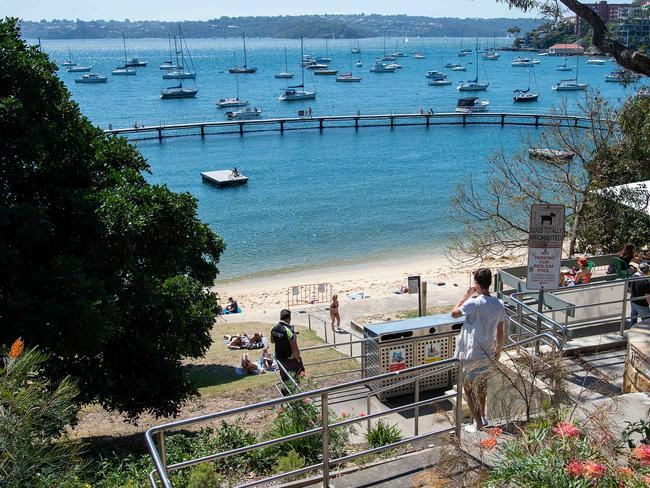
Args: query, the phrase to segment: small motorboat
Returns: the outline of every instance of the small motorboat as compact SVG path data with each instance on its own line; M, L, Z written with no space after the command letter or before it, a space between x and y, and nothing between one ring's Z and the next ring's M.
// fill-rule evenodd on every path
M452 84L452 81L447 79L429 79L427 83L428 83L429 86L447 86Z
M533 93L528 90L515 90L515 94L513 98L514 102L518 102L521 103L537 101L540 93Z
M77 66L72 66L68 67L66 71L69 72L73 73L78 72L89 72L92 70L93 66L81 66L75 65Z
M487 112L489 104L489 100L485 99L481 100L477 97L468 97L466 98L462 98L457 101L457 105L455 109L456 112L461 113L469 114L479 112Z
M74 79L75 83L106 83L107 81L107 77L105 76L100 75L96 74L86 74L81 77L82 78L78 78Z
M436 70L431 70L426 72L426 78L433 79L443 79L447 78L447 74Z
M119 67L113 70L112 71L112 75L121 76L132 76L137 75L137 70L136 70L132 68L123 67Z
M262 110L256 106L252 108L248 107L238 111L229 111L225 113L226 117L230 120L245 120L258 118L261 116Z
M606 62L606 60L605 59L595 58L591 58L586 61L586 64L600 66L604 65Z
M315 70L313 74L315 75L326 76L336 75L338 74L338 70L328 69L318 69L320 70Z
M550 161L562 161L567 162L571 160L575 156L574 152L548 148L530 148L528 151L529 157L539 160Z
M339 82L359 82L361 81L361 77L352 75L352 72L347 72L349 73L344 73L338 76L337 75L336 81Z
M454 71L467 71L467 68L464 66L459 65L455 65L451 68L453 72Z
M249 104L249 100L242 100L237 97L230 97L228 98L223 98L219 100L216 104L220 108L243 107Z

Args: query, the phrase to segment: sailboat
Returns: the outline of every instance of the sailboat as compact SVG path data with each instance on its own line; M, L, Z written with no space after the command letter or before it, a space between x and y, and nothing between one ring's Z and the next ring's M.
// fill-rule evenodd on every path
M490 83L480 83L478 73L478 41L477 39L476 60L476 76L474 80L470 80L466 82L460 82L458 86L457 85L457 90L462 91L482 91L487 89Z
M239 98L239 94L238 73L234 73L236 74L235 78L236 82L236 97L221 98L217 103L219 108L240 107L245 106L249 104L248 100L242 100ZM236 58L236 53L232 52L235 58L235 66L237 65Z
M119 66L115 69L111 71L113 75L124 76L133 76L137 74L137 72L135 69L127 67L126 62L127 64L127 55L124 35L123 35L124 61L124 66Z
M175 36L174 39L174 45L176 53L176 67L165 71L163 75L163 79L196 79L196 71L189 49L182 33L180 23L178 24L179 31L179 41L177 46ZM185 57L184 52L186 51L192 67L192 71L185 70ZM179 49L180 51L180 64L179 61ZM183 43L185 43L185 48L184 50Z
M458 54L459 57L463 57L471 53L471 49L463 49L463 40L464 38L462 34L461 37L461 48Z
M72 56L70 49L68 45L68 60L64 61L62 64L63 67L67 67L76 66L77 63L74 60Z
M247 54L245 38L245 34L242 33L243 46L244 56L244 66L238 66L236 65L228 69L229 73L234 74L249 74L256 73L257 69L256 67L247 67Z
M331 63L332 59L329 57L328 44L328 40L326 37L325 39L326 55L322 57L317 57L316 62L319 63L323 64L327 64Z
M396 54L389 54L391 55L386 54L386 38L384 34L383 41L383 54L382 61L396 61L397 57Z
M291 86L287 87L282 95L278 96L280 101L295 101L311 99L316 99L316 91L306 91L304 88L304 68L305 67L301 66L301 85ZM301 34L301 60L303 59L304 55L303 37Z
M159 69L164 70L176 68L178 67L173 64L174 55L173 57L172 53L171 40L171 35L168 35L169 51L169 60L163 62L159 67Z
M537 101L540 93L533 93L530 91L531 87L530 85L531 77L531 68L529 68L528 86L526 90L515 90L514 102L530 102Z
M161 99L175 99L190 98L194 98L198 92L198 88L184 88L182 84L182 80L179 80L179 85L161 90Z
M294 76L294 74L288 71L287 48L285 46L284 52L285 50L285 70L282 72L275 74L275 78L286 79L295 77Z
M71 66L67 68L66 72L89 72L92 70L93 66L86 66L74 65L76 66Z
M487 50L482 54L482 58L485 60L497 60L500 58L500 54L496 51L496 37L494 33L493 35L493 48Z
M357 43L356 47L351 47L351 53L354 54L360 54L361 52L360 45L359 47L359 42L357 39Z
M126 58L126 47L125 50L125 65L123 65L127 68L132 67L146 67L147 65L147 61L143 60L141 60L137 57ZM123 41L125 47L125 38L123 33Z
M562 80L553 85L552 89L556 91L583 91L587 89L588 85L587 83L579 83L578 81L579 59L576 55L576 77L573 79Z
M352 68L352 59L351 59L350 63L351 69L350 67L350 72L346 73L343 73L336 77L336 81L339 82L360 82L362 77L353 75Z
M568 57L564 56L564 64L559 66L557 66L554 68L556 71L560 71L565 72L574 70L573 69L573 67L567 65L567 58Z

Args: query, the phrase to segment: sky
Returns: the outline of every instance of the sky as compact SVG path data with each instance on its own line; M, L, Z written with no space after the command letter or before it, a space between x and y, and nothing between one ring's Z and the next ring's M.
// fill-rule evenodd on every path
M27 20L35 20L59 18L89 20L97 19L164 20L168 21L187 20L203 20L225 16L252 16L339 13L365 13L421 15L435 17L477 17L482 18L505 17L535 17L534 13L525 14L517 10L511 10L505 5L494 0L358 0L352 2L346 0L180 0L0 0L0 11L3 16L12 16Z

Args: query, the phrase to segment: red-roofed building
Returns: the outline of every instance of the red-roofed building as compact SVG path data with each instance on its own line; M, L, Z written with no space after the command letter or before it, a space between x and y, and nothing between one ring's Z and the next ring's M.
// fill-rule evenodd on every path
M584 53L585 49L581 46L577 44L566 44L560 43L552 46L548 49L549 56L550 55L562 56L567 55L580 55Z

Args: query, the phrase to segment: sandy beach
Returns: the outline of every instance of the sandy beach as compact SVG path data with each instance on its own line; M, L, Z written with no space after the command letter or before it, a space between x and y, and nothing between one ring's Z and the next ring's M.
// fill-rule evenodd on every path
M454 267L443 254L418 256L348 265L306 270L232 281L216 281L214 289L221 297L223 302L227 304L227 298L233 296L244 311L276 310L287 305L287 289L293 286L320 283L331 283L333 292L339 295L340 301L345 302L347 294L361 291L372 298L391 295L402 286L406 285L408 276L420 275L424 281L464 290L470 283L472 267ZM484 264L490 268L522 264L522 257L507 256Z

